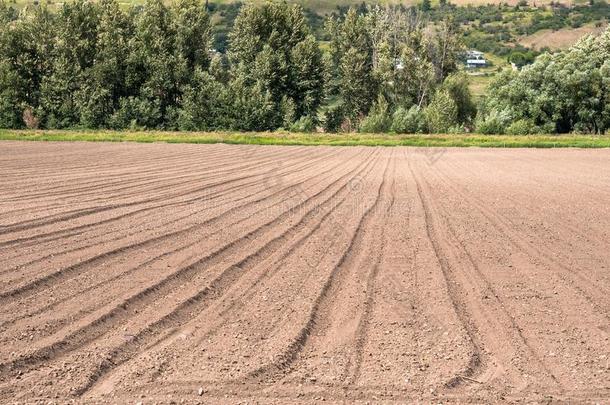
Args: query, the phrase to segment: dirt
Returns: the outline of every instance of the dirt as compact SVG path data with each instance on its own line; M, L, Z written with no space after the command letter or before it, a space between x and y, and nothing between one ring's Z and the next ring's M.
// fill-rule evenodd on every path
M587 35L598 36L604 33L608 26L606 22L602 22L598 27L596 22L576 28L564 28L557 30L546 29L538 31L534 34L523 36L519 39L519 43L523 46L539 50L543 48L547 47L553 50L560 50L568 48L576 43L581 39Z
M540 402L607 403L610 393L610 151L567 149L545 150L389 148L1 142L0 155L0 403L203 403L421 402L447 403Z

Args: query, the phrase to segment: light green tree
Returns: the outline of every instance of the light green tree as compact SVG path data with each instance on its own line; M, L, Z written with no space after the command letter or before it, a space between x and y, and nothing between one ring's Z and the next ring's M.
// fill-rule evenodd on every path
M458 123L458 107L448 91L445 89L441 89L436 92L429 105L425 108L424 112L430 133L445 133Z

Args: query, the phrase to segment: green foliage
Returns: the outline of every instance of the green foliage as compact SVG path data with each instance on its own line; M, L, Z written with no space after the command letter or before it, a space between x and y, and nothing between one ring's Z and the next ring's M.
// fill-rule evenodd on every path
M441 21L436 31L437 33L434 39L433 59L437 73L438 80L442 81L450 74L456 71L463 48L461 37L461 28L452 17Z
M371 109L368 115L364 118L360 124L359 129L360 132L369 133L380 133L387 132L392 124L392 119L389 110L389 105L383 96L379 96L378 100Z
M100 12L97 5L83 0L78 0L73 3L67 3L61 8L54 25L56 33L51 51L50 73L43 77L40 87L40 102L38 109L42 121L53 127L64 128L76 126L80 121L80 110L81 104L78 95L79 90L84 88L88 81L88 70L92 68L95 62L97 36ZM104 96L96 88L93 97L100 98Z
M306 133L315 132L315 120L308 116L303 116L291 125L289 129L291 132Z
M292 88L289 92L295 101L296 113L297 116L314 116L322 103L324 96L325 67L322 58L322 54L320 49L316 40L312 35L308 35L304 40L296 44L292 49L290 55L290 59L292 68L290 74L293 79Z
M97 28L97 36L94 62L85 73L86 79L78 92L77 98L80 109L80 115L81 125L92 128L105 127L109 125L109 121L112 115L119 107L121 98L130 94L135 90L126 85L130 50L127 40L134 27L132 19L121 11L117 3L111 0L101 0L99 4L99 24Z
M556 7L542 15L534 7L483 6L458 8L447 1L424 12L416 7L372 7L342 8L327 20L322 34L322 19L296 5L284 3L249 4L244 6L210 5L223 29L214 26L202 0L177 0L169 6L161 0L146 0L143 5L124 11L115 0L86 1L79 0L55 6L52 14L45 4L27 7L19 12L0 0L0 127L83 128L134 128L172 130L274 130L281 127L293 130L314 130L320 111L325 111L323 123L328 131L458 132L472 127L476 112L465 75L457 73L463 48L461 26L465 21L477 21L476 30L499 36L506 34L500 23L510 17L515 24L527 13L537 27L550 17L563 23L580 24L593 19L587 8L576 6L582 16L577 17L572 10ZM566 52L541 56L530 64L536 54L518 47L507 53L508 59L525 68L518 72L502 72L493 83L476 119L476 127L487 133L569 132L604 133L610 126L610 33L598 39L587 38ZM229 51L221 54L212 49L218 42L212 35L220 30L226 34L221 45ZM328 51L323 53L315 36L328 38ZM607 5L595 1L589 8L605 13ZM474 23L467 27L466 42L472 41Z
M598 38L586 37L568 50L552 55L544 54L531 65L518 72L505 72L497 77L490 86L489 96L485 102L484 111L503 111L510 121L526 120L547 131L564 133L574 131L586 133L603 133L610 125L608 118L610 85L610 29Z
M324 71L321 52L315 39L311 36L301 7L284 3L267 3L260 7L250 4L241 9L230 35L229 57L233 77L240 77L232 86L257 87L264 93L268 93L276 117L266 124L268 130L283 126L288 127L301 116L315 114L323 99ZM241 129L257 129L247 127L240 125Z
M392 119L391 131L402 134L409 134L422 133L426 132L426 119L421 109L416 106L412 106L411 108L407 109L403 107L399 107L394 113Z
M191 83L184 87L183 92L182 107L179 112L178 123L178 127L182 130L194 131L195 130L213 130L223 127L222 119L224 112L222 107L225 103L225 99L226 95L222 84L215 80L213 76L201 68L197 68Z
M458 73L447 76L441 87L446 90L457 107L457 121L460 123L467 124L472 121L476 114L476 107L473 101L469 86L469 80L467 75L463 73Z
M522 119L512 122L506 129L506 134L511 135L529 135L534 134L539 132L538 126L537 128L532 121L526 119Z
M423 108L427 105L437 86L449 75L457 70L459 56L462 50L459 27L450 19L441 20L433 32L427 32L418 11L375 6L366 8L361 12L351 7L343 18L328 20L327 31L331 39L329 53L330 88L329 93L340 100L348 129L359 126L361 130L385 127L389 129L391 118L381 118L378 113L369 111L379 97L383 97L388 105L388 111L404 106L416 105Z
M510 119L509 115L505 111L499 112L496 110L492 110L489 114L483 115L477 117L476 126L476 132L487 135L504 134L506 130L507 125L509 125Z
M7 23L0 23L0 68L2 76L0 78L0 93L2 97L0 104L3 125L13 123L13 127L20 127L24 124L21 118L22 112L29 106L35 109L39 106L41 84L45 77L50 74L52 60L53 40L55 33L56 18L45 5L29 9L26 14L20 14L19 19L5 8L0 17Z
M343 102L343 110L347 119L354 123L358 121L359 117L367 113L377 94L377 85L373 73L373 51L368 22L365 16L357 14L355 9L350 9L343 21L330 20L327 28L332 38L330 46L330 53L332 57L333 69L337 82L336 86L337 94Z
M23 86L19 84L20 78L7 61L0 61L0 128L21 128L24 124L21 116L24 106L19 103L21 97L19 91Z
M508 56L508 61L515 64L519 68L520 68L528 64L532 64L536 56L535 52L529 51L524 52L520 51L514 51Z
M447 89L441 89L436 92L430 104L425 108L424 113L429 131L433 133L446 133L451 128L458 124L458 106Z
M343 108L341 105L335 105L329 107L325 113L324 128L326 132L336 133L340 130L345 118Z
M264 87L260 82L253 85L246 85L244 77L237 77L229 84L228 91L229 93L227 106L225 112L226 125L223 127L239 131L252 131L269 130L278 127L278 112L270 91Z
M296 120L296 104L291 97L283 96L279 107L282 120L282 128L290 128Z

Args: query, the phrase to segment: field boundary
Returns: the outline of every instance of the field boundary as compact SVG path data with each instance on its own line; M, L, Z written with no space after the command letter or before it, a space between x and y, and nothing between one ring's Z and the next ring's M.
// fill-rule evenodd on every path
M511 148L564 148L568 147L585 148L610 148L610 135L524 135L520 136L506 135L456 134L444 134L426 135L422 134L406 135L349 133L345 134L296 133L282 132L193 132L137 131L51 130L0 130L0 140L22 141L103 142L175 143L212 144L219 143L236 144L273 145L338 146L407 146L430 147L488 147Z

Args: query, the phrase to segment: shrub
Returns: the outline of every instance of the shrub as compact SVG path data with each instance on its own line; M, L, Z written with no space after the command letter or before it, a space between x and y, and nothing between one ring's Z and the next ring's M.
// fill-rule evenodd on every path
M395 133L424 133L426 128L425 118L421 109L416 106L412 106L411 108L407 109L400 107L393 113L391 129Z
M436 92L431 102L424 112L428 128L431 133L444 133L457 124L458 112L457 105L447 90L441 90Z
M457 125L450 127L446 132L449 134L462 134L466 132L463 126L459 125Z
M390 118L386 116L376 115L369 115L363 119L359 126L359 132L368 133L380 133L387 132L391 124Z
M315 128L315 122L311 117L307 116L303 116L298 120L291 125L289 129L292 132L299 132L303 133L314 132Z
M334 105L336 106L329 107L326 112L325 116L324 125L324 130L327 132L338 132L344 120L344 114L343 109L341 105Z
M497 134L504 134L506 130L507 125L510 120L507 114L497 112L496 110L492 110L488 115L477 120L476 127L476 131L479 133L488 135Z
M296 117L296 105L293 99L289 97L284 96L280 102L280 111L282 118L282 126L285 128L290 128L295 123Z
M534 124L530 121L525 119L521 119L513 122L506 128L506 133L510 135L528 135L533 133Z
M362 120L359 126L359 132L372 133L378 133L387 132L390 128L392 122L388 111L389 107L387 102L383 96L380 96L377 102L371 109L367 117Z
M455 103L457 110L457 121L461 123L471 123L473 118L476 114L476 107L473 101L472 95L469 88L469 77L462 72L452 74L447 77L442 84L442 88L446 90Z

